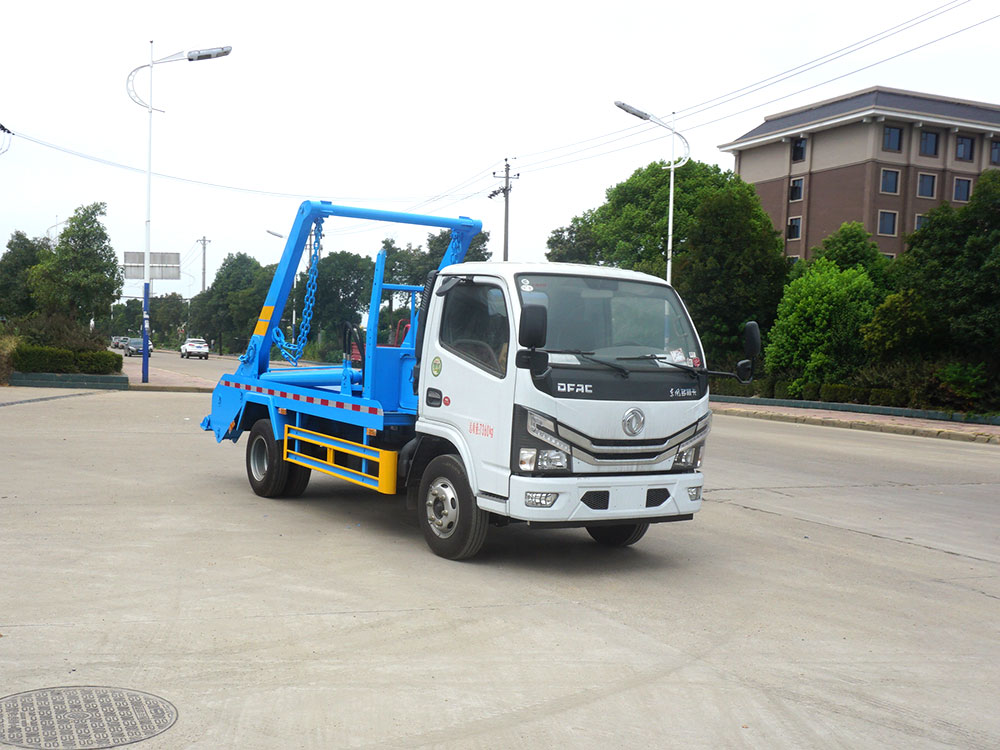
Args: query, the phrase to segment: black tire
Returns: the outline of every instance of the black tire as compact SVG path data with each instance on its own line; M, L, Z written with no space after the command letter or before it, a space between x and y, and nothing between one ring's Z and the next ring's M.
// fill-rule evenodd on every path
M649 527L649 523L640 523L636 524L629 524L606 526L586 526L587 531L594 540L603 545L613 547L624 547L637 543L645 534Z
M283 441L274 440L270 419L259 419L252 427L247 444L246 455L246 466L249 483L256 494L263 497L279 497L285 492L288 481L290 464L283 460Z
M281 496L287 498L293 498L301 496L308 486L311 476L311 469L297 464L288 464L288 475L284 491L282 492Z
M432 459L423 472L420 485L418 508L418 519L427 544L434 553L447 559L460 560L469 558L477 554L484 543L488 527L488 513L478 508L460 458L455 455L443 455Z

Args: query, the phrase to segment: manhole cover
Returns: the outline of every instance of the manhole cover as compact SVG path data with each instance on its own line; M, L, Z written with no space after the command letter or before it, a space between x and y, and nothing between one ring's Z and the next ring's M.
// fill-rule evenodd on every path
M48 688L15 694L0 699L0 742L20 748L47 748L55 750L85 750L116 747L145 740L169 729L177 719L177 710L169 701L150 694L128 689L86 686Z

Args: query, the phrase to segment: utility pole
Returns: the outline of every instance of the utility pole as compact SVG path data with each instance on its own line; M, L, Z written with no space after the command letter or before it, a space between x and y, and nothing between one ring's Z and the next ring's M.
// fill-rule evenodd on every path
M195 241L201 243L203 248L202 291L203 293L206 289L206 245L212 240L207 240L204 234L202 239Z
M504 197L505 206L504 223L504 237L503 258L504 262L508 260L508 240L509 218L509 196L511 189L510 180L519 178L519 173L511 176L509 160L505 157L504 178L504 186L495 190L488 195L490 199L502 194ZM494 170L493 177L498 178L501 176Z

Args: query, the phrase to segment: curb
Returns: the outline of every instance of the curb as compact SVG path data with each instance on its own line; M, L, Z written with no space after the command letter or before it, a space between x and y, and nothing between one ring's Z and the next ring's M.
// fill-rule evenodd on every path
M775 421L833 427L896 434L989 444L1000 445L1000 436L996 435L903 425L885 424L855 420L826 418L801 415L727 408L712 408L714 414L754 418Z
M214 388L199 386L179 386L161 385L139 384L129 384L127 389L132 391L169 392L194 393L212 393Z
M130 385L126 375L102 375L71 373L24 373L15 371L10 373L8 380L9 386L56 388L127 390Z

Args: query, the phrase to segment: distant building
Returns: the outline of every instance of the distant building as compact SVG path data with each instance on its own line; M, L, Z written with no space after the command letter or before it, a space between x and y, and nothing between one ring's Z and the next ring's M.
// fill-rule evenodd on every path
M847 221L862 221L884 254L895 256L905 250L904 236L918 229L928 211L946 201L957 207L967 202L979 175L987 168L1000 168L1000 105L963 101L927 94L876 87L767 117L761 125L719 149L735 154L735 172L755 187L764 208L784 236L786 255L807 258L810 250Z

